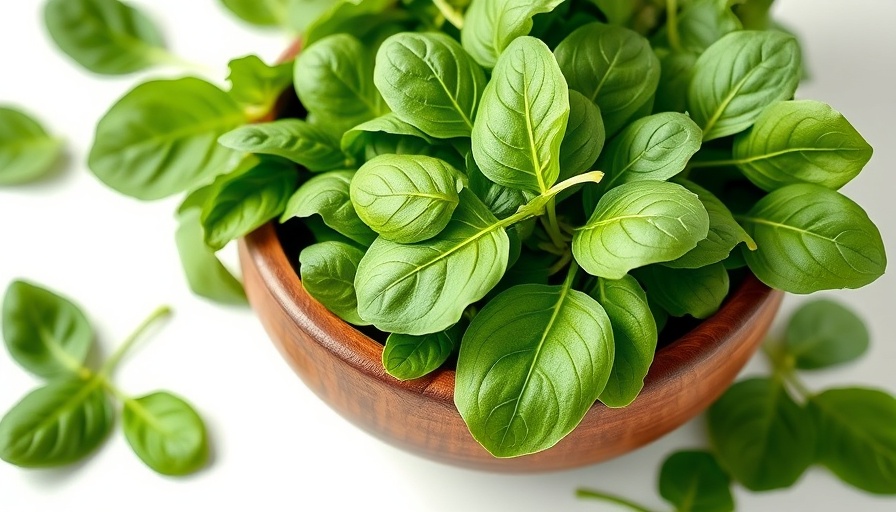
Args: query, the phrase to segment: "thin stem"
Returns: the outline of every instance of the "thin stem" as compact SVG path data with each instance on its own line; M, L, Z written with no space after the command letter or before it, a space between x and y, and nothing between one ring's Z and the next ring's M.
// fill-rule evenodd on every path
M626 507L637 512L653 512L653 511L641 505L621 497L593 490L580 488L576 492L576 496L580 498L596 499L613 503Z
M678 25L678 9L677 0L667 0L667 33L670 46L673 51L678 52L682 51Z
M570 251L565 251L560 257L548 270L549 276L553 276L563 270L564 267L572 261L572 255Z
M125 354L139 341L144 334L155 322L171 315L171 309L168 305L163 305L154 310L118 348L109 358L101 368L99 374L104 377L111 374Z
M578 273L579 267L577 263L574 259L570 259L570 264L567 275L565 279L563 284L563 288L567 289L571 289L574 281Z
M556 213L555 200L552 198L549 202L546 208L547 212L547 221L542 220L546 231L552 242L558 249L565 249L567 244L563 237L562 233L560 229Z
M440 12L445 19L459 30L463 28L464 24L464 19L463 15L454 9L444 0L432 0L434 5L438 8Z

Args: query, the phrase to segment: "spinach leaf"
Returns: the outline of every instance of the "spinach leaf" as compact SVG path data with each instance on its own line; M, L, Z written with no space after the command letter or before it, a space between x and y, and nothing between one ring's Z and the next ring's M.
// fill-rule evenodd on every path
M247 300L241 283L221 262L217 257L214 250L205 243L205 234L200 220L201 208L189 208L177 215L178 225L175 235L175 241L183 270L190 288L195 294L223 304L246 304Z
M336 241L326 241L311 245L302 250L299 257L301 278L305 290L329 310L344 320L355 325L370 325L359 317L354 282L359 263L364 255L364 251L352 245Z
M589 274L610 279L622 279L631 269L654 263L675 260L696 247L697 243L708 235L709 217L698 197L677 184L654 181L642 181L623 184L607 192L600 200L594 212L586 224L575 232L572 243L572 250L576 260Z
M553 55L544 43L532 37L524 36L513 41L499 59L484 93L472 133L472 149L475 160L483 174L499 185L539 193L547 191L557 180L560 172L559 154L569 115L569 103L567 86Z
M858 288L873 282L884 273L886 266L885 250L880 233L861 207L843 195L819 185L807 184L795 184L778 189L757 202L748 214L738 218L759 248L744 254L752 272L762 281L772 287L793 293L807 294L825 289Z
M273 122L252 124L239 127L221 136L218 141L221 145L235 150L257 154L273 155L285 158L302 166L313 172L326 171L350 167L354 162L342 152L339 141L327 131L317 126L312 125L301 119L282 119Z
M415 336L403 334L390 334L387 339L382 357L383 366L389 374L400 380L408 380L422 377L438 369L450 356L458 346L462 335L462 330L456 326L445 331L419 336Z
M138 398L124 400L123 428L126 439L138 457L152 469L160 474L176 476L190 474L200 469L207 463L209 454L206 429L203 421L191 405L179 397L167 392L157 392Z
M230 10L234 15L251 24L262 26L285 26L287 21L288 8L290 3L310 3L302 0L220 0L223 6ZM320 3L330 3L330 0L326 2L317 2Z
M577 91L569 90L570 111L566 130L560 147L559 160L560 171L558 180L562 181L592 169L604 146L606 135L600 110L594 103Z
M175 60L166 52L160 31L142 12L117 0L49 0L44 7L44 20L49 34L59 48L80 65L94 73L112 75L127 74L147 68L153 65Z
M38 122L20 111L9 108L0 107L0 185L18 184L33 181L47 174L59 159L63 148L62 139L50 136Z
M250 118L261 118L270 113L281 94L291 85L293 77L293 62L286 62L270 66L254 55L250 55L232 60L228 64L229 71L228 80L231 85L229 92L230 96L248 112Z
M867 351L870 339L869 332L863 321L852 311L834 301L827 299L819 299L801 306L790 319L782 347L790 357L793 357L796 368L810 370L825 368L854 361Z
M660 65L647 40L634 31L624 28L595 22L578 28L559 44L555 50L556 57L570 88L581 93L599 106L607 133L611 135L619 131L627 122L655 93L660 75Z
M792 183L813 183L837 190L854 178L871 158L872 148L846 119L843 115L824 103L809 100L776 102L763 110L750 130L736 137L733 149L734 161L748 179L764 190L771 191Z
M896 423L896 398L880 390L856 388L831 389L809 399L808 406L818 430L818 449L817 460L824 465L845 482L865 491L878 494L896 494L896 431L893 427Z
M801 76L801 61L799 48L795 38L780 32L736 31L725 36L708 48L696 61L688 95L689 109L695 121L702 127L706 141L738 133L750 127L765 107L775 102L792 98Z
M654 357L658 339L657 326L650 309L645 292L634 278L628 275L619 280L598 279L590 294L605 310L611 322L615 348L615 355L609 379L605 388L598 398L608 407L626 407L637 397L644 385L644 381Z
M486 85L485 73L464 51L460 44L445 34L435 33L423 34L404 32L389 37L380 47L377 53L374 74L374 83L387 104L399 118L435 138L469 137L471 132L482 92Z
M461 41L465 50L483 67L490 68L495 67L500 55L519 37L528 35L533 26L532 17L538 14L550 12L564 0L534 0L522 3L509 0L472 0L466 13L463 28L461 32Z
M354 175L354 171L332 171L314 177L303 184L290 199L279 221L284 222L294 217L309 217L316 214L320 215L326 225L363 246L369 246L377 236L358 216L350 198L350 183Z
M689 315L699 319L706 319L717 311L728 294L730 283L728 273L722 262L702 267L691 269L675 269L660 265L652 265L638 270L635 275L642 283L654 301L671 315L679 317Z
M658 112L678 112L683 113L688 111L687 103L689 86L692 79L694 66L699 55L691 52L662 52L658 50L657 54L660 60L661 72L656 94L654 110Z
M609 318L599 303L585 293L571 288L571 278L563 286L540 285L518 285L504 292L488 303L473 320L462 341L457 366L455 403L474 438L496 457L513 457L542 451L554 445L578 424L603 390L609 377L614 357L613 333Z
M114 412L101 385L102 381L96 378L86 381L76 377L53 381L29 393L0 420L0 459L20 467L49 467L63 465L80 459L95 449L107 437L113 424Z
M153 81L137 86L116 103L99 122L88 160L91 171L108 186L124 194L143 200L158 199L194 188L205 183L218 174L224 173L236 166L238 154L217 144L218 136L246 122L245 115L229 95L211 84L195 78Z
M735 508L730 479L712 453L704 451L679 451L668 457L661 467L659 479L659 492L664 499L676 508L676 512L733 512Z
M416 335L421 335L445 330L459 321L466 307L482 298L500 279L506 270L508 262L509 240L504 228L473 193L465 189L460 192L460 202L446 228L436 238L417 244L403 245L380 238L376 239L360 263L355 280L360 316L383 331Z

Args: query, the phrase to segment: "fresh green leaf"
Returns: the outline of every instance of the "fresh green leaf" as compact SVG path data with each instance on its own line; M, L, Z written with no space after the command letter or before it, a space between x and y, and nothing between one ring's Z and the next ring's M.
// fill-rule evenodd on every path
M319 4L322 0L293 0L290 12L290 24L304 35L303 40L306 48L319 44L323 39L334 34L345 33L352 33L357 37L361 37L385 22L401 20L406 16L401 10L393 9L396 0L330 0L331 6L323 11L317 4L309 11L308 3Z
M469 137L471 132L482 92L486 85L485 73L464 51L460 44L444 34L403 32L390 37L380 47L377 53L374 80L377 88L388 105L399 118L435 138Z
M466 13L461 36L463 47L481 66L488 68L495 67L499 58L517 37L528 35L533 26L532 17L538 14L550 12L564 0L534 0L526 2L515 2L511 0L472 0Z
M290 199L280 220L284 222L294 217L309 217L313 215L320 215L326 225L363 246L369 246L377 236L358 216L350 198L350 184L355 171L331 171L314 177L303 184Z
M747 215L738 218L758 246L758 250L746 252L745 256L750 269L758 278L771 287L794 293L806 294L825 289L858 288L873 282L884 273L886 266L886 254L880 233L861 207L843 195L819 185L797 184L778 189L760 200Z
M164 43L158 28L140 11L117 0L49 0L44 7L44 20L49 34L59 48L80 65L92 72L110 75L126 74L141 70L173 59L164 48Z
M204 231L200 220L201 208L189 208L178 215L178 225L175 235L175 240L182 267L191 290L198 295L223 304L246 304L247 300L241 283L221 262L217 257L214 250L206 245Z
M676 508L676 512L732 512L736 509L732 495L730 479L712 453L704 451L679 451L668 457L661 467L659 479L659 492L664 499Z
M791 487L812 463L815 456L816 430L807 409L797 404L791 399L782 383L778 380L766 378L753 378L735 384L710 408L707 416L710 440L722 464L735 479L750 490L759 491Z
M458 347L462 333L461 329L456 326L445 331L419 336L400 334L390 334L387 339L382 357L383 366L389 374L400 380L408 380L422 377L438 369Z
M630 0L590 0L592 4L596 5L606 17L609 23L616 25L626 25L634 15L637 7L637 3Z
M600 110L594 103L577 91L569 90L570 112L565 134L560 147L559 160L560 169L559 176L559 182L591 170L604 146L606 136Z
M335 241L327 241L311 245L302 250L299 257L301 278L305 290L328 309L344 320L355 325L370 325L359 317L354 282L358 266L365 252L352 245Z
M725 35L743 28L740 21L732 10L732 4L743 0L694 0L687 8L683 9L678 18L679 45L680 49L689 52L701 53ZM668 45L668 35L663 29L657 42L662 45Z
M499 59L483 95L479 112L474 124L472 136L472 149L475 160L483 174L498 185L539 193L547 191L557 180L560 172L559 154L569 115L568 88L553 55L544 43L526 35L513 41Z
M863 321L853 311L834 301L826 299L819 299L801 306L791 318L787 327L783 347L789 356L793 357L795 366L800 369L810 370L830 367L855 360L865 353L869 344L869 332Z
M220 0L223 6L230 10L234 15L251 24L261 26L284 26L286 23L289 4L297 0Z
M601 198L594 212L586 224L575 232L572 243L573 254L584 270L593 275L611 279L621 279L631 270L648 264L673 260L682 256L695 247L700 240L706 238L709 228L708 214L696 195L677 184L653 181L643 181L624 184L612 189Z
M501 224L472 192L465 189L460 192L460 203L447 227L435 238L418 244L402 245L380 238L374 242L360 263L355 281L360 316L383 331L419 335L442 331L458 322L467 306L479 300L498 283L508 264L509 239Z
M229 71L228 80L231 84L229 94L235 101L246 109L251 117L260 118L270 113L281 94L291 85L293 78L293 65L292 61L269 66L258 57L254 55L250 55L232 60L228 63Z
M786 185L796 183L813 183L837 190L858 175L872 155L872 148L846 119L843 115L826 104L816 101L804 100L779 102L766 107L759 116L751 129L735 138L733 153L734 161L748 179L764 190L771 191Z
M29 393L0 420L0 459L20 467L50 467L64 465L79 460L93 451L107 436L111 430L114 419L114 412L97 378L86 381L79 378L72 377L64 380L56 380Z
M613 333L609 318L599 303L585 293L572 289L570 279L562 286L540 285L518 285L504 292L488 303L473 320L462 341L457 368L455 403L474 438L496 457L513 457L541 451L551 447L577 426L606 386L614 358Z
M207 463L209 454L205 424L193 407L181 398L167 392L156 392L139 398L124 400L123 428L126 439L134 451L145 464L160 474L178 476L193 473L201 469Z
M638 270L636 275L655 302L672 315L678 317L689 315L699 319L706 319L717 311L728 294L730 283L728 273L722 263L716 263L704 267L691 269L675 269L660 265L652 265Z
M736 31L725 36L712 45L698 58L689 90L688 101L691 114L704 133L704 142L738 133L750 127L765 107L773 103L793 97L801 75L801 61L799 48L795 37L774 31Z
M347 131L341 139L341 148L345 153L357 156L364 156L366 148L376 143L373 134L384 134L405 137L411 137L419 139L427 145L433 144L434 140L413 125L400 119L394 112L391 112L360 124Z
M7 289L2 308L2 332L7 348L14 360L27 370L41 377L54 378L79 374L93 344L94 332L83 312L69 300L37 285L23 281L13 281Z
M770 13L774 0L741 0L734 7L735 13L741 21L745 29L752 30L764 30L768 29L774 25L771 19Z
M50 136L38 122L20 111L9 108L0 107L0 185L18 184L36 180L48 173L59 159L64 144L60 139Z
M229 95L211 84L195 78L153 81L137 86L116 103L99 122L94 142L88 158L88 164L93 173L108 186L124 194L143 200L158 199L200 186L218 174L226 173L236 165L239 154L217 144L217 137L246 122L245 115Z
M534 197L532 193L496 184L487 178L479 169L470 153L467 159L467 172L470 188L498 219L503 219L509 217Z
M694 66L698 57L697 53L685 52L670 52L662 53L658 52L661 66L661 73L656 95L654 110L658 112L687 112L688 90L693 74Z
M301 119L282 119L273 122L252 124L239 127L221 136L218 141L221 145L235 150L257 154L273 155L285 158L302 166L313 172L326 171L350 167L354 162L342 152L339 141L327 131L317 126L312 125Z
M619 131L629 120L655 94L660 76L660 65L647 40L634 31L621 27L594 22L577 29L559 44L555 51L557 60L570 88L581 93L599 106L607 134L612 135Z

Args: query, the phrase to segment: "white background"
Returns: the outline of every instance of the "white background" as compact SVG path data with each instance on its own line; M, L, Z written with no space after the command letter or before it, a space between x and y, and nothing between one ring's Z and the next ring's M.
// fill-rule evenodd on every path
M636 498L658 510L667 510L655 492L655 475L662 458L675 449L705 445L702 422L698 420L638 452L601 465L566 472L529 476L502 476L446 467L396 450L347 424L308 391L282 360L249 310L214 306L190 295L182 277L173 240L176 199L144 204L109 191L91 175L84 164L96 122L114 100L147 76L177 76L177 71L154 71L149 75L107 79L83 72L56 49L43 31L39 0L6 0L0 3L0 103L19 105L43 121L49 130L68 140L67 166L51 179L36 184L0 189L0 289L19 276L36 281L74 298L91 316L106 354L158 304L172 304L177 315L124 362L117 377L122 388L134 394L169 388L193 401L207 420L215 451L209 468L193 476L174 480L152 473L133 455L118 429L95 455L69 469L24 470L0 462L0 511L95 510L305 510L479 511L614 510L611 506L574 499L575 488L589 486ZM778 0L778 17L802 36L812 78L797 95L829 102L844 113L875 147L875 156L864 173L843 191L864 206L881 229L891 256L896 254L896 165L894 85L896 78L896 3L892 0ZM222 84L229 58L254 53L272 61L288 43L284 36L245 26L223 11L214 0L137 0L164 29L171 48L184 58L205 64L215 73L208 78ZM895 271L863 290L829 294L855 306L870 323L874 342L870 354L858 363L807 380L816 390L827 383L864 384L896 392L896 342L893 338ZM741 511L896 511L896 499L876 498L848 488L822 469L812 469L794 489L758 495L736 490ZM5 411L38 382L0 352L0 411ZM790 310L800 299L788 298L784 308ZM748 371L762 370L762 364L754 360Z

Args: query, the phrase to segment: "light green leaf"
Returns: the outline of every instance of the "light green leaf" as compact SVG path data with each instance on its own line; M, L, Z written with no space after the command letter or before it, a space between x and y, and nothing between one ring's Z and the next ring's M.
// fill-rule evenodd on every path
M399 21L405 18L406 14L399 9L394 9L395 0L331 0L331 6L324 11L317 5L310 11L307 3L319 4L321 0L292 0L290 12L290 24L304 34L303 40L306 48L317 44L325 38L334 34L351 33L363 38L371 29L389 21Z
M461 40L464 48L478 63L487 68L495 67L500 55L519 37L528 35L533 26L532 17L538 14L550 12L564 0L534 0L526 2L507 0L472 0L466 12L464 25L461 34Z
M604 146L606 135L600 110L596 105L577 91L569 90L570 112L564 137L561 144L559 158L560 171L558 181L562 181L585 172L592 170L594 165Z
M744 0L694 0L687 8L683 9L678 18L679 45L683 51L701 53L725 35L743 28L740 21L732 10L732 4ZM668 45L667 33L664 29L656 42L662 45Z
M735 508L730 479L712 453L704 451L679 451L668 457L661 467L659 479L659 492L664 499L676 508L676 512L733 512Z
M359 317L354 282L358 265L364 255L364 251L352 245L335 241L327 241L311 245L302 250L299 257L301 280L306 291L332 312L344 320L355 325L370 325Z
M605 16L610 23L616 25L626 25L634 15L637 5L636 3L629 0L590 0L592 4L596 5Z
M258 57L254 55L250 55L232 60L228 64L229 71L228 80L231 84L229 94L235 101L246 109L251 117L260 118L270 113L281 94L291 85L293 78L293 65L292 61L269 66Z
M827 299L819 299L801 306L790 319L782 347L788 355L794 358L794 363L797 368L807 370L819 369L842 364L856 360L865 353L869 345L870 338L868 330L863 321L853 311L834 301Z
M365 154L366 148L376 142L375 134L393 135L400 137L411 137L419 139L427 145L433 144L434 140L414 126L400 119L394 112L391 112L360 124L345 132L341 141L341 148L345 153L361 157Z
M402 334L390 334L387 339L382 357L383 366L389 374L400 380L408 380L422 377L438 369L451 355L460 343L462 332L460 328L456 326L445 331L419 336L414 336Z
M291 218L296 217L304 218L314 215L320 215L326 225L363 246L369 246L377 236L358 216L350 198L350 183L354 175L354 171L332 171L315 176L303 184L290 199L280 221L285 222Z
M36 180L48 173L59 159L63 146L62 140L49 135L38 122L20 111L9 108L0 107L0 185L19 184Z
M141 460L154 471L164 475L179 476L194 473L207 464L209 454L206 430L204 422L191 405L179 397L167 392L156 392L139 398L125 400L123 414L123 430L128 443Z
M342 152L339 141L327 131L300 119L283 119L266 123L259 123L242 126L222 135L218 141L221 145L239 151L257 154L273 155L285 158L302 166L313 172L325 171L350 167L354 162Z
M722 263L716 263L704 267L691 269L675 269L660 265L652 265L638 270L636 275L655 302L672 315L678 317L689 315L699 319L706 319L717 311L728 294L730 283L727 271Z
M286 23L289 4L296 0L220 0L223 6L230 10L234 15L251 24L262 26L284 26Z

